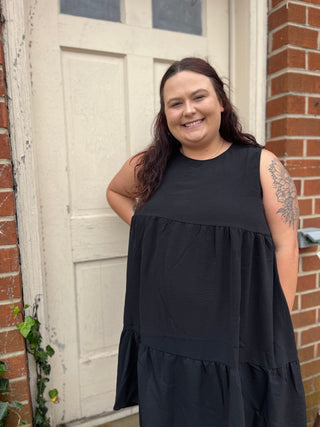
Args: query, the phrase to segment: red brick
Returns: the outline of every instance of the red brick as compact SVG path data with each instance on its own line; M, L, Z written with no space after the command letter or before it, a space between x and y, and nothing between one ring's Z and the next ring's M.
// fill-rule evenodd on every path
M312 214L312 199L301 199L297 202L299 202L299 207L300 215L308 215Z
M305 345L309 343L315 342L320 340L320 326L316 326L305 331L301 331L301 345ZM319 369L318 374L320 371Z
M272 100L267 101L267 118L273 117L279 115L286 113L303 114L305 113L305 104L306 100L304 96L291 95L288 94Z
M287 22L291 22L305 24L306 22L306 6L301 6L294 4L289 4L288 8L284 5L278 9L272 12L269 16L268 23L269 31L274 29Z
M308 140L307 143L307 155L310 156L320 156L320 139L316 140ZM320 102L320 97L319 99L319 104Z
M32 423L32 419L31 414L32 412L30 403L28 403L18 412L21 418L21 420L28 424ZM11 412L6 422L6 426L9 427L15 427L19 425L19 418L15 413Z
M295 313L291 315L294 329L295 329L309 325L312 325L316 323L316 310L314 309L315 310L310 310L302 312Z
M291 25L287 25L279 30L273 34L272 49L273 51L285 45L289 44L301 47L317 49L318 31L313 30L299 27Z
M12 170L11 164L0 164L0 188L12 188L13 185Z
M306 159L300 160L286 160L286 164L285 166L291 176L295 177L296 176L312 176L312 175L316 176L320 175L320 160Z
M15 246L15 248L12 248L0 249L0 273L4 273L15 272L19 270L19 257L18 250Z
M271 138L275 138L281 136L315 136L319 135L320 123L320 118L298 118L287 117L271 122Z
M303 363L301 366L301 373L303 378L306 378L313 375L317 375L320 371L320 360L315 360L317 361L312 361L308 363Z
M20 402L23 401L28 400L30 399L29 390L29 384L27 380L23 379L24 380L10 381L9 384L8 391L10 394L1 396L1 400L6 401L11 401L15 400Z
M314 216L316 217L308 218L304 218L303 221L303 227L319 227L320 229L320 216ZM320 264L318 268L320 269Z
M300 196L301 194L301 180L293 180L294 183L297 191L297 195Z
M303 381L303 385L305 394L309 393L313 391L314 391L314 383L313 378L309 378L311 379L305 380Z
M314 380L314 385L316 390L319 390L320 388L320 375L319 375L315 377ZM318 346L319 348L319 343Z
M320 70L320 53L310 52L308 54L308 69L311 70Z
M291 73L286 73L272 79L271 84L272 95L293 91L294 92L306 92L312 94L320 93L320 76L307 75L302 73L293 73L289 72Z
M21 298L21 276L19 275L14 275L16 276L12 276L0 278L0 300L9 300L14 299Z
M2 43L0 43L0 64L4 66L5 62L4 59L4 55ZM0 30L0 35L1 33L1 28Z
M301 1L308 2L306 3L311 3L315 4L320 5L320 0L299 0Z
M300 248L299 247L299 252L300 254L311 253L311 252L313 253L315 252L315 248L313 245L312 247Z
M288 48L268 58L268 74L276 73L275 72L288 67L297 68L305 68L305 52L301 50Z
M284 0L272 0L272 7L274 7L283 1Z
M5 90L5 84L4 75L3 71L0 70L0 96L5 96L6 91Z
M315 214L320 214L320 199L315 199Z
M300 363L311 360L314 358L314 345L311 345L311 346L300 348L296 351L298 351L298 356Z
M22 315L20 312L15 318L13 315L13 309L9 307L12 304L1 305L0 318L0 327L3 327L14 326L19 323L22 322ZM19 308L22 309L22 303L20 302L15 304L15 306L21 307Z
M304 183L304 195L308 196L311 195L319 195L320 193L320 179L309 179L311 180L306 179Z
M0 134L0 159L10 159L11 157L10 146L9 139L8 135L4 134Z
M5 103L4 102L0 102L0 127L4 128L8 128L8 116L7 107Z
M320 115L320 97L310 97L308 101L308 114ZM317 143L320 144L320 141ZM320 132L319 130L319 134L320 136Z
M16 222L13 220L9 221L0 221L0 244L3 245L8 245L15 244L17 243Z
M23 337L18 329L4 332L0 332L1 352L2 353L9 353L19 351L21 351L25 349L25 342Z
M26 358L25 354L21 355L12 357L6 359L3 354L2 359L2 360L5 364L7 371L3 376L5 378L11 379L16 378L27 375L26 364Z
M299 308L299 296L300 295L296 294L294 300L294 302L292 308L292 312L298 310Z
M311 289L315 289L316 285L316 280L317 276L314 274L309 274L306 276L300 276L298 277L298 281L297 292L309 291Z
M320 305L320 291L314 291L316 292L311 292L306 294L302 294L301 297L301 308L304 309L308 308L312 308L316 306Z
M1 192L0 195L0 216L4 217L5 216L13 216L15 212L14 196L13 192Z
M320 27L320 9L318 9L310 7L308 11L308 24L312 26L319 27Z
M303 154L303 140L295 139L282 139L284 140L268 141L266 144L266 148L271 151L279 157L288 156L296 156L301 157Z

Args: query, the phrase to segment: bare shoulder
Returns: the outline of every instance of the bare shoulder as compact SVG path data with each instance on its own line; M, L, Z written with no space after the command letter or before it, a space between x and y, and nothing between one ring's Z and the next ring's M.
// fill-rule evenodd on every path
M135 190L136 186L136 173L138 169L142 159L146 151L142 151L133 155L127 159L118 172L111 181L106 191L110 190L126 196L130 196Z

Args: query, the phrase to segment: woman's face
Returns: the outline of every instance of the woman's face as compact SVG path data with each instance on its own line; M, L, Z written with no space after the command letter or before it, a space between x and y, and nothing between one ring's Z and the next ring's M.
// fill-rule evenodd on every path
M221 121L221 114L223 108L217 96L211 81L208 77L198 73L190 71L182 71L169 78L164 85L163 93L165 113L169 130L176 139L184 146L189 148L193 148L197 147L202 148L216 145L220 140L219 130Z

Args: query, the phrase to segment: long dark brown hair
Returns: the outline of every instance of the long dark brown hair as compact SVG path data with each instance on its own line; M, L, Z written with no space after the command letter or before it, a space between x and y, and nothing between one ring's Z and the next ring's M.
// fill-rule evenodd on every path
M216 94L224 109L221 115L221 122L219 132L222 138L229 142L237 144L245 144L249 145L260 146L253 135L247 133L243 133L241 125L232 105L225 92L224 88L225 84L220 78L213 67L206 61L199 58L191 57L174 62L168 69L162 78L160 85L160 110L153 123L153 141L145 151L135 154L141 156L135 167L137 182L137 190L134 196L138 199L136 207L141 207L151 196L160 184L169 158L180 149L181 143L173 136L169 130L166 119L163 92L166 81L171 77L180 72L185 71L192 71L206 76L210 79L215 90Z

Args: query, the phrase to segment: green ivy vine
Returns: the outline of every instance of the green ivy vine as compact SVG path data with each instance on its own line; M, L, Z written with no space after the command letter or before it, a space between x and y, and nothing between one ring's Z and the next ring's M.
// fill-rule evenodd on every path
M24 316L24 321L18 324L16 324L26 341L28 353L32 355L35 362L37 379L36 383L37 387L37 392L35 413L33 419L33 427L50 427L50 418L47 417L48 408L45 396L45 391L51 371L51 367L49 360L55 353L52 347L48 345L43 349L42 342L42 337L40 329L41 324L38 319L38 296L33 306L33 311L32 315ZM57 389L53 389L48 392L50 400L54 403L58 403L58 393ZM17 316L21 311L19 307L10 306L13 310L13 315ZM26 305L23 310L25 312L30 306Z
M17 426L20 426L22 424L26 424L26 422L21 420L21 417L18 411L22 409L24 405L19 402L15 401L9 402L0 400L0 427L5 426L6 421L11 412L18 416L18 422ZM9 385L9 380L6 378L0 378L0 390L1 396L8 395L9 393L8 389ZM4 375L7 370L4 362L0 360L0 377Z

